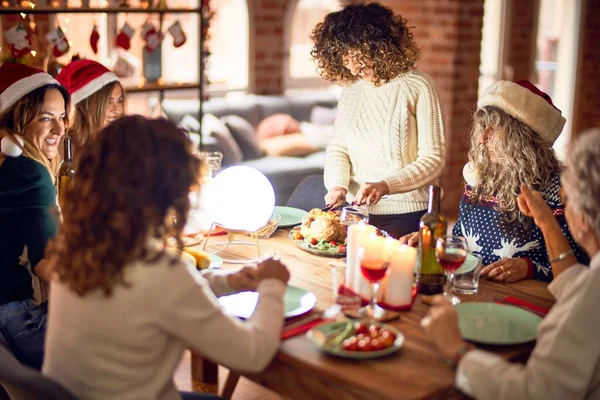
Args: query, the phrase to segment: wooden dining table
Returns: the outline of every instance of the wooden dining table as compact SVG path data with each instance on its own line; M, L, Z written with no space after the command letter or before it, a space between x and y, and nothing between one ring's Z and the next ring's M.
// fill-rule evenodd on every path
M455 371L444 362L433 343L426 338L420 324L429 308L418 296L411 310L401 313L400 319L388 322L405 335L405 341L399 352L381 359L355 360L334 357L323 353L303 334L283 341L279 351L269 366L260 373L252 374L241 371L230 371L235 377L224 387L227 396L232 390L238 374L290 399L376 399L380 400L425 399L456 399L467 398L454 387ZM279 229L269 239L260 240L262 254L269 249L279 256L291 272L289 284L314 292L317 298L316 311L325 310L334 303L330 265L331 258L311 254L299 248L288 237L289 229ZM543 307L552 307L554 299L543 282L528 280L507 284L481 279L477 295L462 296L462 301L493 302L495 298L507 296L515 297ZM520 345L504 346L477 346L515 362L525 362L533 349L534 342ZM217 383L217 365L196 354L192 354L192 375L202 382ZM257 247L249 245L232 245L224 256L241 259L256 258ZM225 263L222 269L236 269L241 265ZM209 243L227 239L210 238Z

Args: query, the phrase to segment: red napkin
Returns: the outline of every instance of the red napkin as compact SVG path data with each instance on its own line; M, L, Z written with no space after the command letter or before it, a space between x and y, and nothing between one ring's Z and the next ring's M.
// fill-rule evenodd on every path
M376 302L381 307L393 311L407 311L411 310L412 306L413 305L417 295L417 291L416 287L413 287L411 298L411 303L402 305L391 305L384 302ZM342 284L339 289L339 294L346 295L357 296L361 298L361 306L367 306L370 301L360 296L350 288Z
M315 320L309 320L304 324L286 329L285 326L281 335L281 340L285 340L290 338L304 333L308 331L315 326L320 324L324 322L323 318L319 318Z
M506 296L508 297L504 297L501 299L507 303L517 306L523 307L542 314L545 315L550 311L550 309L545 307L539 306L523 300L517 298Z

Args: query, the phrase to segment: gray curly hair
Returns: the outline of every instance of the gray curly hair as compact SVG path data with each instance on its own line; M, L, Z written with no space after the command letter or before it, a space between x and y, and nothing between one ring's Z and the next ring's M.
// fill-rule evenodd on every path
M584 133L578 138L574 142L567 157L567 167L562 176L562 183L572 205L587 218L591 228L598 237L600 234L600 129L592 129Z
M481 183L474 188L471 199L477 202L481 202L494 196L497 201L496 210L502 213L504 221L509 223L526 221L526 217L519 211L516 201L522 182L537 190L543 190L550 185L555 174L561 172L563 167L556 155L551 145L544 141L542 137L525 124L510 115L498 107L492 106L484 106L475 111L473 118L469 159L482 179ZM481 139L486 128L490 128L492 132L488 140L489 146L482 143ZM492 163L489 147L493 148L498 161Z

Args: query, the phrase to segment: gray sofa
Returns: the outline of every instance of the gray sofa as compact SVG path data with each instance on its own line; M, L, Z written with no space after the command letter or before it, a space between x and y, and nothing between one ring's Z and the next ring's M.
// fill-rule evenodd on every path
M289 114L299 121L309 121L313 107L318 106L330 108L335 108L337 104L336 97L330 93L317 92L290 96L248 96L237 99L215 98L203 103L203 112L212 114L219 118L231 115L236 115L242 117L255 127L266 117L278 113ZM291 194L301 181L308 176L323 173L325 157L324 150L305 157L280 157L266 156L250 160L244 160L241 164L253 167L264 173L271 182L275 190L277 205L285 205ZM184 116L189 115L199 120L197 100L182 100L164 99L163 104L163 111L170 120L176 123L180 123Z

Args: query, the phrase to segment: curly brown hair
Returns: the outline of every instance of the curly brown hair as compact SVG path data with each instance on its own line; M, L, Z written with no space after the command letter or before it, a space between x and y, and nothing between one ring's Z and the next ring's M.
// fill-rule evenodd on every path
M191 187L198 183L200 164L199 159L193 155L191 143L185 134L173 124L165 120L150 120L140 116L121 117L93 138L83 149L74 185L66 193L66 199L63 211L63 222L57 238L51 242L47 255L59 279L80 295L99 288L108 296L116 284L126 284L123 271L128 264L138 260L156 262L165 252L165 233L174 236L182 248L181 233L185 224L190 206L188 194ZM162 250L153 251L148 239L157 239L163 242Z
M408 21L399 15L394 15L392 10L378 3L347 5L342 10L330 13L315 27L310 36L314 44L311 55L317 63L317 70L324 79L340 83L348 83L358 80L344 64L344 58L352 54L361 67L361 71L373 69L373 84L378 86L413 68L420 56L420 52L414 40L413 35L408 26Z
M523 182L535 190L542 191L551 184L554 176L562 171L563 167L551 145L542 139L542 137L528 126L499 108L492 106L484 106L475 111L473 115L473 121L469 154L469 160L474 166L481 179L480 183L473 189L472 200L479 202L485 201L491 197L495 197L498 202L496 209L503 213L504 221L509 224L517 221L522 222L528 220L520 211L517 204L517 196L520 191L520 186ZM482 143L481 138L487 128L492 129L487 144ZM492 163L490 149L493 149L496 160Z

